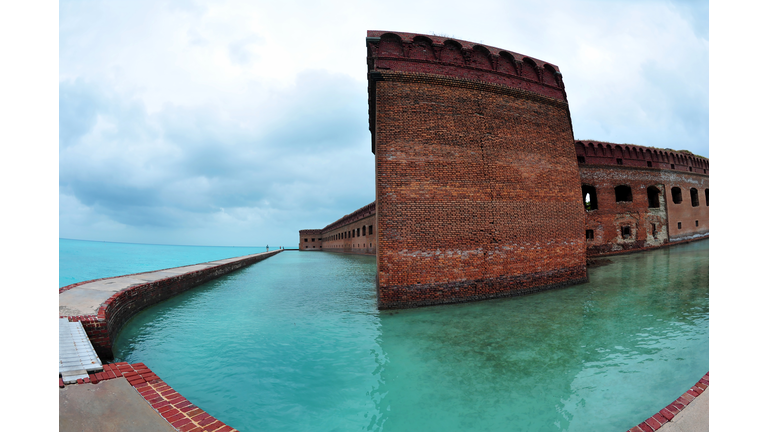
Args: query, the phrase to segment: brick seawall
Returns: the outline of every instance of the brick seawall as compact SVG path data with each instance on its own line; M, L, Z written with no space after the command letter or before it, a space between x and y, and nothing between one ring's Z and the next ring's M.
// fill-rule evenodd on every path
M60 317L66 317L72 322L77 321L81 322L97 354L103 359L113 359L112 347L115 339L125 323L136 314L147 307L186 291L194 287L265 259L281 251L277 250L242 257L220 260L196 265L78 283L60 289Z

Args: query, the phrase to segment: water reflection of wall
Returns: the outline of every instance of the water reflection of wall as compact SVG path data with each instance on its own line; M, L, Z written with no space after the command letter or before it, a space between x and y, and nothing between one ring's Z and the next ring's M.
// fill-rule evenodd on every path
M612 265L590 269L590 284L518 298L431 308L381 313L381 346L385 356L380 372L380 385L370 393L380 413L369 426L383 426L383 430L543 430L627 430L659 409L659 404L675 399L708 370L708 241L650 252L612 258Z

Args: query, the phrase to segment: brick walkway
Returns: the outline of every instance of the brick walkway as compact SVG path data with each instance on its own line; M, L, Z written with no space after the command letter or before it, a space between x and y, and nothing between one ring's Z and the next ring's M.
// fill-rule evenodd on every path
M684 421L686 424L679 423L684 417L677 417L709 387L709 371L704 377L679 398L643 422L627 431L628 432L650 432L671 430L669 426L670 422L676 422L676 429L681 430L690 430L700 432L708 430L708 392L707 395L707 416L700 415L694 416L685 416Z
M219 432L236 431L235 429L225 424L193 404L173 389L142 363L129 364L123 362L104 365L104 372L89 374L89 378L78 380L76 385L95 384L105 380L124 379L132 386L149 406L175 430L183 432ZM112 422L113 418L101 418L91 417L90 422L98 424ZM68 412L60 412L60 425L63 418L67 417ZM59 381L59 388L66 387L61 377ZM121 429L118 424L114 430L129 430L131 429ZM67 407L63 406L59 409L66 411ZM113 403L122 405L122 401ZM113 411L122 407L114 407Z

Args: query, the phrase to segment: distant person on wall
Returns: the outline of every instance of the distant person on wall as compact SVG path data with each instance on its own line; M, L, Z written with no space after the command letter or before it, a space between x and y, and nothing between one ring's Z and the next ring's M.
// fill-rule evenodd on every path
M269 247L267 244L266 249L267 253L269 251Z

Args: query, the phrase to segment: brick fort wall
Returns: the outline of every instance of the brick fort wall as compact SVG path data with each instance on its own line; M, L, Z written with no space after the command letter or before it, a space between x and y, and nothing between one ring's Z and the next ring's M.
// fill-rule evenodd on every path
M704 237L709 235L709 160L686 151L574 139L564 83L556 65L506 50L442 37L369 30L366 40L369 90L369 124L376 163L376 200L319 230L300 230L300 249L377 255L377 289L380 309L402 308L468 301L528 293L586 281L586 258L643 250Z
M555 66L518 54L460 41L402 33L369 32L367 37L371 123L376 164L376 212L378 220L378 293L380 309L401 308L507 296L586 281L584 218L570 116L563 85Z

